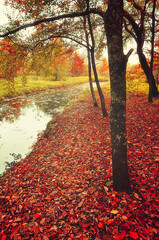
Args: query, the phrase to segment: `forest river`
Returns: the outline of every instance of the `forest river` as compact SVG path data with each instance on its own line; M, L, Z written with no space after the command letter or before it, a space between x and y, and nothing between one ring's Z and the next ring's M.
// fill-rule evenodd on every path
M59 90L53 90L41 93L38 93L31 95L19 97L4 103L0 103L0 174L4 173L7 166L7 164L25 157L30 152L33 145L37 140L39 134L45 129L47 124L55 115L59 114L69 105L69 101L74 99L78 97L85 89L90 88L88 83L68 88L64 88Z

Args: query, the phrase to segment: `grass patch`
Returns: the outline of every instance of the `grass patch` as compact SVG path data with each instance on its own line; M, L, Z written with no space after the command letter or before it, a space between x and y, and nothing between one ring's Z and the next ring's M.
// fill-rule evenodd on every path
M27 94L44 90L46 90L69 86L83 83L87 83L89 80L88 76L70 77L69 76L66 80L58 81L53 81L51 75L50 77L32 76L32 75L26 77L27 82L24 86L24 84L21 77L16 77L15 79L14 90L9 87L7 80L1 79L0 80L0 101L5 99ZM148 94L149 88L149 86L144 77L139 78L135 78L127 77L127 91L132 93L137 94L143 93ZM108 83L105 84L101 86L104 88L104 91L110 92L110 87ZM107 78L102 76L103 77L99 77L100 82L108 81L108 79ZM84 94L85 95L86 95L90 93L90 91L88 88Z
M128 78L127 76L127 91L130 92L135 93L133 94L138 94L143 93L148 94L149 90L149 84L147 83L145 78L144 77L140 78Z
M28 76L27 75L26 80L27 80L25 86L24 84L21 77L16 77L15 79L14 90L10 88L7 80L1 79L0 80L0 100L5 100L3 99L15 97L21 95L27 94L40 91L45 90L63 87L71 85L73 85L88 82L88 77L86 76L74 77L70 77L68 78L64 81L52 81L50 77Z
M89 80L88 76L71 77L67 77L66 80L57 81L53 81L51 76L49 77L38 76L34 76L30 75L32 76L26 76L26 82L25 86L22 80L22 77L16 77L14 80L14 90L10 88L7 80L1 79L0 80L0 100L3 100L7 98L10 98L35 92L39 92L39 91L52 89L74 85L83 83L87 83ZM106 78L102 77L99 78L99 79L102 83L102 81L106 81Z

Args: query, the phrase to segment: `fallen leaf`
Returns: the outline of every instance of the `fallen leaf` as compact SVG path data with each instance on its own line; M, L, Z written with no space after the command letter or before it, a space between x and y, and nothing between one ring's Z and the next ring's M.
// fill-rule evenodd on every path
M34 216L35 219L36 217L36 219L40 217L42 215L38 213L37 212Z
M104 186L104 189L107 193L109 189L108 188L108 187Z
M128 218L128 217L123 215L123 216L120 217L124 220L127 220Z
M113 237L117 240L121 240L124 239L125 235L126 237L126 232L124 231L118 235L116 235Z
M109 213L116 214L119 212L117 210L113 210Z
M99 228L104 228L104 223L103 222L99 222L98 225Z
M134 193L135 198L140 199L139 195L136 193Z
M41 225L44 225L45 223L45 218L43 218L40 222Z
M139 237L137 233L135 232L129 232L131 237L134 239L138 239Z
M53 225L51 228L52 231L53 229L56 233L58 229L56 225Z

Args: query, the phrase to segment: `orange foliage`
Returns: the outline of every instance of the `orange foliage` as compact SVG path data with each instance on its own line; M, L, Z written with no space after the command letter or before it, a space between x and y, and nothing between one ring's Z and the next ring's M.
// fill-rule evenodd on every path
M3 39L1 42L0 53L1 53L0 58L0 78L5 78L3 79L11 80L12 81L17 74L18 70L20 69L22 65L22 61L24 53L17 48L12 42L8 40L8 41Z
M138 78L142 76L142 77L145 76L145 75L142 68L140 64L134 64L136 65L131 65L127 67L127 76L129 77Z
M78 52L74 52L71 57L71 66L72 64L71 70L72 76L79 76L81 75L83 71L84 61L77 53Z
M104 57L101 59L101 62L99 66L99 74L102 76L106 76L107 73L108 75L108 70L109 68L107 59Z

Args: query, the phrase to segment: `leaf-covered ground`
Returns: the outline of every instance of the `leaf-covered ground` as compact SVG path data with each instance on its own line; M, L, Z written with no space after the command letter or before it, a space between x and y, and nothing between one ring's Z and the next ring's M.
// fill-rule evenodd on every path
M117 239L158 239L157 234L158 224L157 220L158 202L158 193L157 168L159 160L159 152L158 141L159 137L158 124L158 108L157 104L147 104L147 96L142 95L140 97L129 94L127 105L127 125L128 147L128 161L130 174L132 185L132 193L118 193L112 190L112 179L110 137L109 118L102 118L101 109L92 107L91 97L89 97L85 100L81 100L76 102L62 114L55 119L57 124L53 124L48 138L44 138L44 133L40 136L30 155L21 161L0 180L0 239L36 239L40 240L57 239L64 239L68 240L75 239L85 240L90 239L102 240ZM107 107L109 112L109 98L106 98Z

